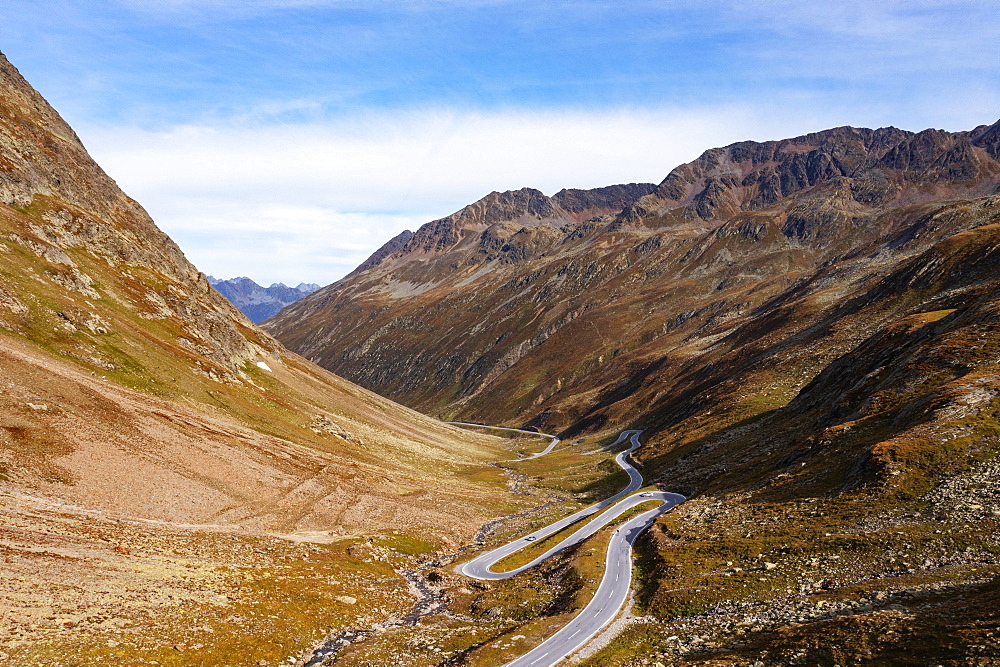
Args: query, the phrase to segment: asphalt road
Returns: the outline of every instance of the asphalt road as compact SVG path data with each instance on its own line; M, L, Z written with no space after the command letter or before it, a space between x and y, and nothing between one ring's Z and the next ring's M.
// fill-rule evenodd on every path
M555 435L515 428L489 426L481 424L462 422L444 422L449 424L469 426L499 430L511 431L515 432L552 438L551 443L542 451L537 453L517 460L528 460L540 457L553 451L561 440Z
M485 553L458 567L457 571L464 575L483 580L497 580L513 577L563 550L588 538L632 508L643 503L659 501L661 505L631 518L614 532L608 546L605 573L594 597L573 620L531 651L509 663L506 667L546 667L554 665L580 648L615 618L629 595L632 567L631 553L633 541L659 516L685 500L684 496L674 493L654 491L629 495L642 486L642 477L628 459L630 453L641 446L638 437L642 431L624 431L608 449L628 438L632 445L616 456L615 462L629 474L630 484L619 493L514 541ZM590 521L528 564L507 572L495 572L491 569L498 561L597 512L602 512Z
M554 665L581 648L603 629L614 620L629 596L632 571L632 545L642 531L652 525L656 518L686 499L682 495L664 492L652 492L650 497L632 496L619 504L631 503L624 511L637 504L652 500L661 500L663 505L638 515L615 530L606 552L606 570L597 591L591 601L570 622L541 644L522 656L508 663L506 667L548 667Z

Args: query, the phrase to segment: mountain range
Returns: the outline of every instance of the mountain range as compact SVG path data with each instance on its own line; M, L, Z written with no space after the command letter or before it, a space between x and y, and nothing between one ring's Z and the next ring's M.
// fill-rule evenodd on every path
M229 302L91 158L75 132L0 55L0 565L0 662L15 664L191 664L496 665L515 658L578 615L594 594L615 528L609 528L515 578L485 582L464 577L454 566L481 549L514 540L531 554L552 542L519 537L617 492L632 477L612 461L628 435L634 441L635 483L686 497L634 540L633 604L579 659L584 665L992 664L1000 655L1000 122L960 132L841 127L779 141L743 142L708 151L653 182L584 190L494 192L459 211L394 237L346 278L298 299L259 328ZM525 427L506 439L460 429L440 419ZM535 430L559 434L544 450Z
M269 318L286 306L319 289L320 285L311 283L301 283L295 287L289 287L282 283L274 283L267 287L263 287L247 277L238 277L230 279L217 279L210 275L205 277L210 284L254 323L259 323Z
M577 430L631 414L653 415L668 398L649 399L690 372L701 373L702 354L749 353L737 333L740 326L807 302L819 283L839 288L886 274L950 235L981 225L981 216L971 214L946 226L927 222L964 202L990 196L998 185L998 124L960 133L840 128L777 142L745 142L707 151L692 163L675 168L658 186L638 185L561 192L550 198L533 189L494 193L452 215L392 240L349 276L290 306L266 327L295 350L348 379L426 412L464 419L529 423L540 427Z
M1000 519L1000 417L1000 128L999 122L960 132L841 127L778 141L742 142L705 151L698 159L672 169L657 186L618 186L549 197L534 189L497 193L391 241L352 274L281 311L264 326L304 357L383 395L440 418L542 429L569 438L599 436L612 428L643 428L646 445L636 455L647 477L692 498L640 540L638 599L644 622L624 631L588 664L634 665L636 654L666 664L763 664L905 664L914 651L937 664L968 664L1000 650L985 629L996 623L1000 571L995 530Z

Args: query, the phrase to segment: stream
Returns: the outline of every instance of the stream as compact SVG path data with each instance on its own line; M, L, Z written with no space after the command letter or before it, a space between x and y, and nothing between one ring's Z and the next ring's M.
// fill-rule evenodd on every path
M463 556L467 551L481 547L492 532L504 523L526 517L544 510L562 500L550 497L548 501L515 514L490 520L477 529L472 541L452 553L444 554L421 565L417 569L396 571L409 582L411 590L417 598L407 614L398 620L376 625L371 628L352 628L339 631L325 638L306 661L298 663L304 667L317 667L334 664L333 660L340 651L381 631L417 625L423 618L439 613L446 602L444 593L430 582L426 573L430 570L446 566ZM521 485L527 481L526 477L497 464L489 464L498 467L514 480L509 492L522 495Z

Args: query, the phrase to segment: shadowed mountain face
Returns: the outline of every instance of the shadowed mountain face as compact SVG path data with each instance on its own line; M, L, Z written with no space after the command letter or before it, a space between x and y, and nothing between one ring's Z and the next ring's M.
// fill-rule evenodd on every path
M294 349L341 375L424 411L466 419L518 423L577 430L664 411L694 409L671 404L680 388L709 373L726 353L745 358L750 348L735 332L751 328L758 337L812 321L841 300L863 295L870 282L954 234L982 224L989 217L968 212L988 203L1000 180L996 124L961 133L840 128L775 142L745 142L707 151L694 162L675 168L658 186L628 185L588 191L565 190L550 198L532 189L492 194L448 217L426 224L411 236L396 238L353 274L290 307L268 323L268 329Z
M287 308L268 325L288 345L347 378L426 411L470 421L536 426L564 437L642 427L645 446L635 454L645 478L691 498L639 538L636 589L640 613L658 620L630 627L584 665L635 665L637 656L666 664L902 664L916 656L942 664L970 664L997 653L1000 487L1000 174L997 124L959 133L841 128L778 142L747 142L712 150L672 171L657 188L616 211L594 210L574 217L566 204L530 191L492 195L450 217L425 225L405 244L382 253L379 261Z
M207 275L207 280L224 296L254 323L259 323L274 315L284 307L319 289L320 285L301 283L295 287L290 287L280 283L275 283L265 288L245 276L226 280L219 280Z

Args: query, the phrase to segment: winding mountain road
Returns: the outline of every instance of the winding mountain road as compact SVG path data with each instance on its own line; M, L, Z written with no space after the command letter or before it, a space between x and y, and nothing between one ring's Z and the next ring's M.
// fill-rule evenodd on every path
M623 431L616 441L603 449L610 449L628 438L632 446L616 455L615 462L629 474L630 482L623 490L611 497L592 505L523 537L484 553L458 567L456 571L466 576L483 580L499 580L512 577L540 563L561 551L586 539L631 509L644 503L660 501L661 505L635 516L614 531L608 546L605 572L595 596L573 620L528 653L508 663L505 667L548 667L557 663L580 648L615 618L628 597L631 583L632 566L631 551L635 539L661 515L687 499L680 494L652 491L629 495L642 486L642 476L628 459L630 453L641 446L638 430ZM502 559L597 512L601 513L554 546L527 564L506 572L494 572L492 567ZM548 452L557 443L557 439L546 451L526 458L536 458Z
M535 435L552 438L551 443L542 451L517 460L522 461L537 458L549 453L559 444L560 440L557 436L537 431L505 427L497 427L480 424L464 422L444 422L448 424L468 426L516 432L531 435Z

